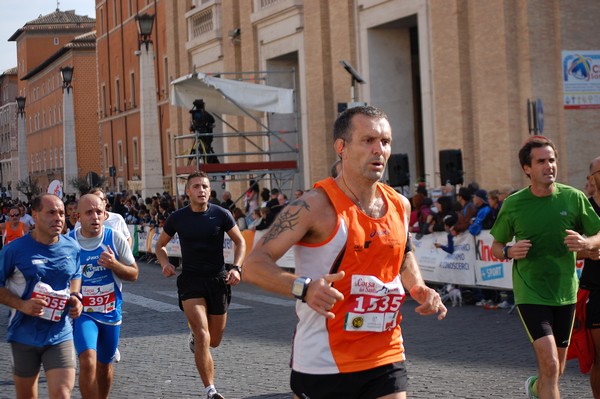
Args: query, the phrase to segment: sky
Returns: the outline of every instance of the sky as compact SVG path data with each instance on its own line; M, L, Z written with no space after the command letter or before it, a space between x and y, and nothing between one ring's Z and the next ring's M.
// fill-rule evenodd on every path
M8 40L18 29L22 27L28 22L38 18L41 15L46 15L52 13L58 8L62 11L71 10L75 10L76 15L87 15L88 17L95 18L95 0L0 0L0 74L10 68L17 66L16 47L16 42Z

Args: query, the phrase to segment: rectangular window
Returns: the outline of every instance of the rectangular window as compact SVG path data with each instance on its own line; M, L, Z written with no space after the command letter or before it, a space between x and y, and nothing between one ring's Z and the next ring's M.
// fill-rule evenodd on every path
M134 169L138 169L139 168L139 164L138 145L138 141L137 137L134 137L132 140L133 152L133 165Z
M101 7L100 10L100 21L101 35L104 34L104 8Z
M109 148L108 144L105 144L104 147L104 160L105 170L108 170L109 167L112 166L109 160Z
M124 161L123 150L122 142L120 141L119 140L117 144L118 150L118 162L119 170L123 170Z
M54 44L55 46L59 45L60 41L59 43L59 39L58 37L54 37Z
M106 88L105 84L102 84L102 113L101 117L107 117L107 103Z
M113 25L115 28L118 24L118 20L117 5L117 0L113 0L113 19L114 23Z
M121 97L120 96L120 80L117 78L115 81L115 97L116 95L115 102L115 110L116 112L120 112L121 111L120 102Z
M163 87L165 87L165 93L164 98L169 98L170 79L169 75L168 64L168 59L166 56L163 61L164 66L163 64L164 78Z
M131 108L136 108L137 104L136 97L136 86L135 73L133 70L130 75L130 83L131 103Z
M170 132L167 132L167 148L168 152L167 154L168 165L170 165L172 164L171 160L172 148L172 137Z

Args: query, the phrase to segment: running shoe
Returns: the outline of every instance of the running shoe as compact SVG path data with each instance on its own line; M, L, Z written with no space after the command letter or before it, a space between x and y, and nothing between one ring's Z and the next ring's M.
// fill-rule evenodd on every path
M207 399L224 399L224 397L219 393L215 391L212 392L207 394Z
M189 348L192 353L195 353L195 339L194 335L192 331L190 331L189 338L188 337L189 343Z
M531 376L526 380L525 384L525 388L526 394L528 399L538 399L539 397L533 393L533 387L538 378L537 376Z

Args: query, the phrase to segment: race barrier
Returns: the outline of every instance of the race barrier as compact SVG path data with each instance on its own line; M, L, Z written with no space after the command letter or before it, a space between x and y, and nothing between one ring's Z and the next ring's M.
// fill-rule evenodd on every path
M435 247L435 243L447 245L447 234L438 232L422 236L419 240L414 237L412 241L415 248L415 254L424 280L434 283L449 283L464 286L477 286L502 289L512 289L512 260L500 260L493 256L492 249L493 238L488 230L484 230L476 237L466 232L454 237L454 252L449 254L442 250ZM162 229L141 229L137 226L129 225L130 230L134 239L134 251L154 253L156 242ZM249 252L256 241L261 239L266 231L259 231L243 230L242 234L246 242L246 248ZM293 250L291 249L276 262L281 268L294 269L294 259ZM225 234L223 251L226 263L233 263L233 241ZM181 249L178 237L174 236L167 246L168 256L181 257ZM579 276L583 267L583 261L577 261L577 271Z

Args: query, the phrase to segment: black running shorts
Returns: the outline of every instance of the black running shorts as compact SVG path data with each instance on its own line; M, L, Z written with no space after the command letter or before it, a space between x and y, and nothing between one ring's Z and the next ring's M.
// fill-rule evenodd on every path
M558 348L567 348L569 344L575 315L575 304L560 306L534 305L532 304L521 304L517 306L522 321L532 343L536 340L545 336L554 336Z
M374 399L395 393L406 392L408 384L407 372L404 362L397 362L372 369L356 372L348 373L317 375L300 373L292 370L291 379L291 387L294 394L301 398L320 399Z
M204 298L207 303L207 313L213 315L221 315L226 314L229 305L231 301L231 287L226 284L227 271L224 271L213 277L208 277L200 276L189 273L183 273L178 276L177 281L179 304L180 308L183 310L182 302L189 299L198 298Z
M591 329L596 329L600 328L600 290L590 290L589 297L588 301L586 305L586 328Z

